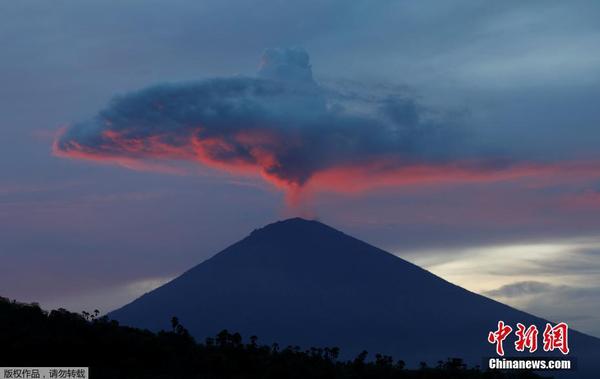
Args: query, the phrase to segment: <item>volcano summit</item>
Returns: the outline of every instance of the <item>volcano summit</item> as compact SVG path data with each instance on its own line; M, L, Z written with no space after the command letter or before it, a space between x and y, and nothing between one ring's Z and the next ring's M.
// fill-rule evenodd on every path
M245 338L255 334L264 342L277 342L281 345L318 346L338 346L347 358L365 349L372 353L380 352L414 365L421 361L434 362L450 357L461 357L472 365L481 364L483 357L495 356L494 346L487 342L488 332L494 330L499 320L514 326L519 322L528 325L535 324L542 332L547 321L458 287L413 264L316 221L294 218L265 226L166 284L108 315L124 324L155 330L168 329L171 318L176 315L195 338L203 339L223 329L240 332ZM600 369L596 357L600 357L600 340L571 330L569 336L572 355L578 359L577 378ZM514 332L505 342L507 356L514 355ZM536 354L550 356L540 348Z

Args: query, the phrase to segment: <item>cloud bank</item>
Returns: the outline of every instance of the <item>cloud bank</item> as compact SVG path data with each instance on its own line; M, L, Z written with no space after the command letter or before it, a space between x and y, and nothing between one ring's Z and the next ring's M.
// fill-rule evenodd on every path
M267 49L262 57L257 77L242 77L216 78L187 83L158 85L115 98L94 117L61 130L54 143L54 153L59 156L117 163L132 168L162 168L165 163L180 160L197 162L205 166L239 174L260 174L268 181L293 194L303 190L359 191L374 187L444 181L487 181L519 177L556 168L510 160L497 153L493 154L474 148L465 132L458 125L454 116L422 106L412 97L398 90L370 91L364 87L353 90L320 85L314 80L308 54L300 48Z

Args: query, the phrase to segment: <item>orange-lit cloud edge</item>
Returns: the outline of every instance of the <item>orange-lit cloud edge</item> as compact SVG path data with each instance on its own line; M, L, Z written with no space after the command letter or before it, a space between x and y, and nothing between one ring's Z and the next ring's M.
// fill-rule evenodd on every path
M378 188L406 186L481 183L527 179L549 182L588 179L600 176L600 162L573 161L546 163L521 162L497 167L473 160L463 160L441 163L419 163L407 164L392 156L383 156L367 161L336 165L315 171L309 179L302 183L275 175L272 170L279 164L271 146L280 142L275 137L245 132L235 136L237 142L245 142L253 160L233 159L220 161L211 157L210 150L216 148L226 151L231 148L226 141L215 138L201 139L193 137L177 146L161 142L160 136L151 136L142 140L125 138L115 131L105 131L102 136L106 144L94 148L84 146L73 140L58 143L68 128L62 126L56 134L52 146L53 155L66 158L89 160L100 163L115 164L132 170L157 172L171 174L185 174L186 170L177 166L176 161L195 162L205 167L235 175L261 177L268 183L285 192L287 203L294 206L316 194L323 192L357 195Z

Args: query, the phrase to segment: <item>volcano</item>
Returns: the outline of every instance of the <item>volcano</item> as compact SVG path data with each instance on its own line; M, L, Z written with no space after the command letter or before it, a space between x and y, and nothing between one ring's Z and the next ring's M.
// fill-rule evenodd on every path
M274 223L253 231L250 235L196 266L175 279L111 313L109 317L127 325L155 330L170 329L170 320L174 315L200 341L225 329L239 332L246 338L256 334L263 343L277 342L281 346L336 346L341 348L343 357L350 358L364 350L391 355L414 366L423 360L431 364L449 357L460 357L472 365L481 365L484 357L495 356L495 346L487 342L488 333L496 329L499 319L515 328L518 322L528 325L537 324L541 336L547 321L456 286L409 262L316 221L295 218ZM570 357L577 357L578 366L577 377L593 377L595 372L600 372L600 340L575 331L569 330ZM514 331L504 343L507 356L515 356ZM536 354L547 356L553 355L542 351L541 344Z

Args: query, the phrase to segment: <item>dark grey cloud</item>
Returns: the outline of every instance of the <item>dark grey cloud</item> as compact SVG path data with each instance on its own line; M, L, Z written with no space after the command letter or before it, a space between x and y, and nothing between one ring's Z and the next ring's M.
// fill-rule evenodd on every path
M234 77L209 79L197 82L159 85L117 97L93 119L72 125L56 141L55 149L59 155L104 160L124 158L141 159L175 159L198 161L205 165L238 170L256 169L270 179L289 185L301 187L314 175L323 170L371 163L383 159L391 169L413 165L440 164L459 161L467 156L464 140L454 120L419 105L416 100L401 92L383 93L372 92L368 97L339 92L334 88L325 89L313 79L308 53L298 48L284 49L267 49L262 58L258 77ZM498 165L502 161L478 158L480 162L470 162L481 170Z
M566 285L537 281L522 281L504 285L494 290L486 291L481 294L492 297L537 315L541 315L556 322L565 321L572 327L586 332L596 336L600 336L600 287L596 281L591 280L587 285Z
M569 286L558 286L547 283L535 281L522 281L505 285L493 290L483 292L484 295L495 297L517 297L525 295L537 295L552 291L569 289Z
M294 47L296 48L269 48L263 53L259 67L258 76L262 78L280 81L289 81L294 82L299 85L305 85L314 84L312 69L308 53L302 48Z

